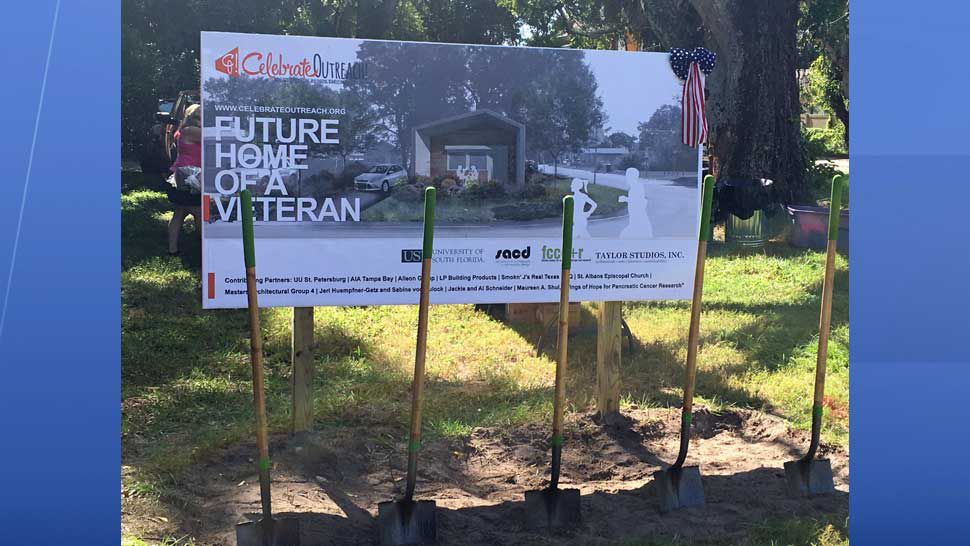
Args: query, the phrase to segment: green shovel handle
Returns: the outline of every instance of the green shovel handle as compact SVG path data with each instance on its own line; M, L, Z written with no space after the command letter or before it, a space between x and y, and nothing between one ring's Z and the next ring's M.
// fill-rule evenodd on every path
M841 214L841 206L843 191L847 177L843 175L834 175L832 182L832 187L830 201L830 208L828 234L828 240L833 241L837 240L838 236L840 218Z
M242 224L245 264L247 268L255 267L254 237L253 226L252 201L252 197L249 190L244 190L240 192L240 202L242 217Z
M434 222L436 198L436 190L432 185L425 188L424 203L425 201L422 259L431 259L433 252L433 242Z
M704 176L703 185L702 209L699 236L699 241L707 241L709 238L709 227L712 207L713 193L715 183L713 175Z
M571 269L572 244L573 240L572 235L573 231L574 199L572 195L568 195L563 198L562 256L562 269L567 270Z

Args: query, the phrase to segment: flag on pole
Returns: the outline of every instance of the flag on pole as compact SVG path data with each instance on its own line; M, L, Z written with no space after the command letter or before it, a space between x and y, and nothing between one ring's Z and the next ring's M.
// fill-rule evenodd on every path
M704 84L704 75L710 74L716 63L716 54L702 47L697 47L692 50L680 48L673 48L670 53L670 61L671 67L680 80L685 80L682 98L682 140L685 145L695 147L706 141L708 134L708 127L705 111Z
M708 131L708 127L705 113L704 82L697 62L691 62L688 75L684 86L682 98L682 140L685 145L696 147L700 144L706 142Z

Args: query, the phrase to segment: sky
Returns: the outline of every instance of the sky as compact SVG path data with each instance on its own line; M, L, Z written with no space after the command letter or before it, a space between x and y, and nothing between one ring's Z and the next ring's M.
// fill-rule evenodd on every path
M608 117L604 124L612 132L621 131L636 137L638 123L649 119L655 110L665 104L677 103L681 90L681 84L670 67L667 53L626 52L622 51L586 50L586 59L597 80L599 93Z

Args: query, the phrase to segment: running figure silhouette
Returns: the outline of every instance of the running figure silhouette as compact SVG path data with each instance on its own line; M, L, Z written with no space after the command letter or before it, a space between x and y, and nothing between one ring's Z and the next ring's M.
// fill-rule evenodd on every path
M625 196L619 196L618 201L628 203L628 224L620 234L620 238L653 238L652 225L647 213L647 200L645 190L645 181L640 180L638 168L628 168L625 174L629 193Z
M591 238L588 228L588 219L596 209L597 205L586 192L587 181L579 178L574 178L571 184L574 200L574 238L581 239L586 239Z

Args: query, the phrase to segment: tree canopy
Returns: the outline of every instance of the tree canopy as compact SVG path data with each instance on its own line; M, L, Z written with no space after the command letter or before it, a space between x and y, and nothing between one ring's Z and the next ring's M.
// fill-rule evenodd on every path
M714 174L720 178L774 178L779 200L792 200L804 193L806 161L798 121L800 108L796 69L812 67L814 78L810 91L848 127L848 5L846 0L753 0L742 2L697 0L279 0L270 3L263 0L128 0L122 4L122 151L133 151L152 123L155 101L198 86L199 31L204 30L486 44L501 44L604 49L631 48L653 52L702 45L719 54L719 67L708 79L708 112L711 122L710 149ZM423 102L449 93L457 110L463 100L475 106L525 116L548 115L554 128L544 135L530 135L551 154L557 154L557 143L584 133L575 110L555 112L557 102L540 102L534 85L526 91L510 84L520 73L513 53L507 65L474 58L453 61L491 76L465 80L463 94L445 82L425 96L402 87L401 101ZM378 128L390 134L416 122L379 111ZM586 120L596 118L595 101L584 115ZM549 77L540 71L529 78Z

